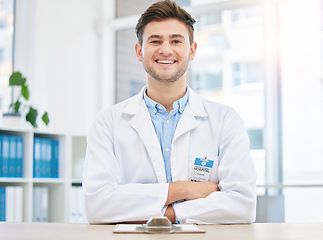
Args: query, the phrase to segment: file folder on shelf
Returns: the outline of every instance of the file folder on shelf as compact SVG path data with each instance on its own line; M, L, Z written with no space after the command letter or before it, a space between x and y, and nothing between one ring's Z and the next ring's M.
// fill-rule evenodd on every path
M33 164L34 162L33 171L33 177L36 178L58 178L59 176L59 141L55 139L49 139L45 138L35 137L34 140L34 155Z
M24 156L23 154L24 150L23 137L19 136L4 135L0 135L0 177L23 177L23 160Z

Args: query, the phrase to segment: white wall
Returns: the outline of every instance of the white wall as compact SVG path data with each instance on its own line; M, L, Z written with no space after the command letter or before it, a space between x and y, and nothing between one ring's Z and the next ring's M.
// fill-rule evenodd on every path
M97 22L101 17L102 0L17 0L17 28L15 70L20 70L25 74L30 85L31 100L34 105L42 110L48 110L51 122L48 130L65 133L81 134L87 132L95 116L102 108L102 72L102 37L97 32ZM113 84L104 84L105 89ZM40 129L44 125L39 121Z

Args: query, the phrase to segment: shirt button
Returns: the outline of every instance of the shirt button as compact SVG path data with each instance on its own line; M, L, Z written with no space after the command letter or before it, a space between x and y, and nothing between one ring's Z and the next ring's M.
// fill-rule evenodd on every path
M172 178L169 176L167 176L167 179L170 180Z
M169 124L171 122L168 120L166 120L166 123Z
M166 148L165 151L168 152L171 150L168 148Z
M153 110L153 113L156 113L156 110Z
M162 106L160 105L157 106L159 107L157 108L162 109Z

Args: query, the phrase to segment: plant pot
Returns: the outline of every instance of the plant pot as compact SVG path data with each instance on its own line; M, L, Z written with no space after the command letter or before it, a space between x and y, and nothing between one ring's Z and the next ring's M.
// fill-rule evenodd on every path
M24 126L24 120L21 115L20 113L4 113L2 117L2 126L6 128L20 128Z

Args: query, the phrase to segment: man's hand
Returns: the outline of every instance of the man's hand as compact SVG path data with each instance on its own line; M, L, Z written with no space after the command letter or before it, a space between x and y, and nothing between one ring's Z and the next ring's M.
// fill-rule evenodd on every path
M174 223L176 219L174 210L172 205L169 205L166 210L164 216L168 217L169 220L173 223Z
M166 201L165 206L177 201L182 200L192 200L206 197L212 193L216 191L219 191L218 184L211 182L198 182L180 181L182 182L178 182L170 183L169 186L168 197Z

